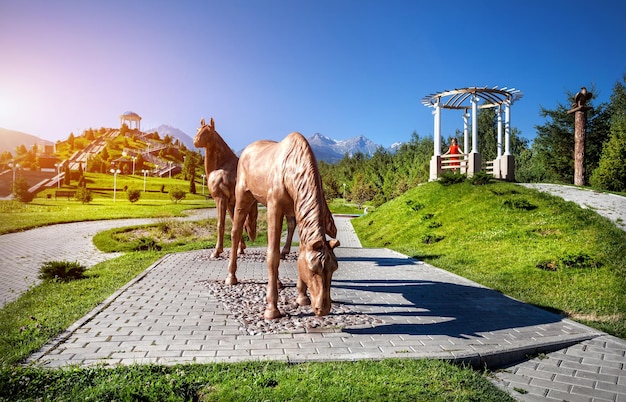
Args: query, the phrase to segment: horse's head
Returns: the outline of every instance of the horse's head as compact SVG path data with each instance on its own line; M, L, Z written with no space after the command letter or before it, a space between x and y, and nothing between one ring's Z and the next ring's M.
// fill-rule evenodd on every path
M339 245L339 240L323 241L320 240L311 244L305 245L301 244L298 259L298 265L299 277L307 286L310 291L311 297L311 305L315 314L319 316L327 315L331 309L331 300L330 291L332 276L334 272L338 269L338 264L333 249Z
M207 147L210 138L212 133L216 133L215 126L213 118L210 119L210 123L207 125L203 117L201 121L201 126L197 130L197 132L193 140L194 146L198 148L203 148Z

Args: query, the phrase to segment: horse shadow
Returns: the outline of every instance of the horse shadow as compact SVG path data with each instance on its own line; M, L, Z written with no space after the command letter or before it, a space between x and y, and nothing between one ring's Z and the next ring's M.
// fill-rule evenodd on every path
M526 331L533 334L538 328L526 328L560 322L562 318L558 315L518 301L489 288L446 282L427 280L399 280L371 279L367 280L333 279L333 286L336 296L336 302L352 306L362 312L380 319L383 323L373 327L363 328L344 328L345 332L353 334L381 335L385 334L408 335L442 335L450 337L469 339L473 337L489 337L489 332L512 330L521 335Z

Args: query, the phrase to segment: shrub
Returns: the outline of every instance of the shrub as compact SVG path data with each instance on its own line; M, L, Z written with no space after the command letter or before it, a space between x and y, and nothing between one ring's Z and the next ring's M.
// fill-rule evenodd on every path
M29 186L26 180L22 177L18 177L13 184L13 194L14 198L20 201L20 202L27 203L33 200L35 194L28 192Z
M445 237L440 235L430 234L426 234L421 237L421 243L426 244L433 244L438 242L444 239Z
M594 269L602 267L602 263L587 254L582 253L580 254L568 254L554 260L548 260L542 261L536 264L536 267L543 270L552 271L556 271L562 269Z
M128 189L127 192L128 198L131 203L135 203L136 202L140 199L141 195L141 193L139 190L133 189Z
M172 188L169 192L170 199L175 203L185 198L186 194L183 190L176 188Z
M426 207L425 206L423 203L414 203L414 201L412 200L408 200L407 202L406 200L406 205L410 207L412 210L416 212Z
M538 208L525 199L508 199L510 200L505 200L503 203L503 207L508 209L529 210L527 211L532 210Z
M48 262L45 262L40 268L39 278L43 280L59 280L65 282L84 278L84 272L86 271L86 267L82 266L78 262L58 261L52 261Z
M492 181L493 177L493 176L484 171L480 171L476 173L468 180L472 185L484 185L488 184Z
M89 190L85 187L78 187L76 192L75 195L75 199L82 202L83 204L87 204L93 200L93 196L90 190Z
M163 248L153 239L148 237L142 237L137 240L137 245L133 247L134 252L135 251L159 251Z
M449 185L460 183L464 182L466 179L465 175L464 175L460 173L448 172L444 172L439 178L438 182L442 185L446 186Z

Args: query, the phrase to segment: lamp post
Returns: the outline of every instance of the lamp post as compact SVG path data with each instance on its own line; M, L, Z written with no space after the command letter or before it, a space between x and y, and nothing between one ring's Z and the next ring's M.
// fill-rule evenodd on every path
M144 181L143 191L145 194L146 190L146 176L149 171L150 170L142 169L143 177L144 177Z
M55 165L57 169L57 189L60 189L60 169L61 163L56 163Z
M205 192L204 186L205 180L206 175L204 174L200 175L202 176L202 193L204 196Z
M132 158L132 174L134 177L135 173L135 163L137 158L138 157L134 156Z
M171 161L168 162L169 166L169 177L171 180L171 175L173 162Z
M15 189L16 171L20 166L21 165L12 162L7 165L12 168L13 172L13 176L12 187L11 187L13 192Z
M111 173L115 174L114 175L114 192L113 201L116 202L116 180L117 174L121 173L120 169L111 169Z

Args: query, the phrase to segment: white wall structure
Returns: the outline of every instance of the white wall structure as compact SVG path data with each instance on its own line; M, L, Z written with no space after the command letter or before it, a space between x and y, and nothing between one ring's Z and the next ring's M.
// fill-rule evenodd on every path
M478 149L478 130L477 117L479 109L496 108L497 124L497 159L493 161L487 161L486 166L493 166L493 177L510 181L514 180L514 158L510 151L510 137L511 133L510 118L510 111L512 104L523 96L522 92L514 88L501 88L491 87L470 87L444 91L426 96L422 100L423 105L434 109L434 150L430 168L430 180L437 180L440 174L447 169L460 167L461 172L470 177L483 169L482 159ZM441 115L444 109L463 110L464 153L462 162L453 164L448 163L446 156L441 154ZM469 145L468 133L471 116L471 150L467 154ZM504 131L504 153L502 153L502 135Z

